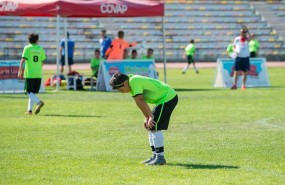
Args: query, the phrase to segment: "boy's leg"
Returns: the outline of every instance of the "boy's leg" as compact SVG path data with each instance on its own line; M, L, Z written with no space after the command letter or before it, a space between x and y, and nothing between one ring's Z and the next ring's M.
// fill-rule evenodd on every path
M198 69L196 67L195 62L193 62L193 67L197 75L199 73Z
M151 157L148 159L140 163L145 164L147 164L153 160L155 159L156 154L154 145L152 133L150 131L148 132L149 138L149 142L152 152L152 157Z
M148 163L148 165L162 165L166 164L166 161L164 157L164 137L162 131L158 130L160 131L156 131L152 132L153 141L156 154L156 155L155 159Z

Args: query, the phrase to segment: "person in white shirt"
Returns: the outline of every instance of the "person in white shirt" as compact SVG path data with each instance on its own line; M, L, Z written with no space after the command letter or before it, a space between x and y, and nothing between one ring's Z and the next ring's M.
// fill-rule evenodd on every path
M240 71L242 72L242 76L243 76L241 89L245 91L246 87L247 74L250 68L250 53L249 48L250 34L247 28L248 27L243 26L240 30L240 36L239 36L235 38L233 43L234 51L236 56L234 66L235 71L234 72L233 81L233 85L231 88L232 90L236 90L237 89L238 73Z

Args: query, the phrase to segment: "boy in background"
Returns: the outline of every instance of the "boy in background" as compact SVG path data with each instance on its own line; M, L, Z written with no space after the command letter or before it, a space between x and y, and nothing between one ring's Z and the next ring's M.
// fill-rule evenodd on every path
M28 115L32 115L32 112L33 108L35 102L37 105L35 109L35 114L38 114L43 106L44 106L44 102L39 99L35 94L38 93L41 85L42 75L42 68L43 64L46 59L45 51L44 51L42 47L38 45L39 35L34 33L32 33L28 35L28 39L30 44L25 46L23 52L18 73L18 78L21 79L25 78L25 90L24 88L25 93L29 98L28 104L28 108L26 114Z
M99 68L101 60L100 53L99 49L95 49L94 54L95 52L95 57L91 59L90 64L91 69L92 71L92 75L97 78Z

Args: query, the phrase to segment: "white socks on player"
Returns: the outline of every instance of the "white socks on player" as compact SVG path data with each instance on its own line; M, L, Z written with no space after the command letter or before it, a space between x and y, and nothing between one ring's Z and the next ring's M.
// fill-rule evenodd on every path
M40 101L38 97L33 93L31 93L31 92L27 94L30 99L35 103L38 104Z
M164 155L164 137L162 131L159 131L155 132L151 132L152 138L153 138L153 142L156 154L158 155L162 155L160 156Z
M182 72L186 72L189 67L190 64L188 64L183 68Z
M28 111L32 111L34 104L34 103L31 98L29 98L28 105Z
M148 133L149 135L149 143L152 149L152 153L155 154L157 153L155 151L153 139L152 132L149 131Z

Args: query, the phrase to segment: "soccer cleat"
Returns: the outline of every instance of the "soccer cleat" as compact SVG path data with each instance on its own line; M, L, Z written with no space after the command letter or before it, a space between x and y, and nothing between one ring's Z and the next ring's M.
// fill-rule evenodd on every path
M146 160L141 162L141 164L147 164L154 160L156 157L156 155L154 153L153 156Z
M237 88L236 84L235 86L234 84L231 88L231 90L236 90Z
M24 115L32 115L32 111L28 111L24 113L26 114Z
M44 102L40 101L37 105L35 110L35 114L38 114L39 113L41 108L44 106Z
M241 88L242 90L246 90L246 86L243 85Z
M166 164L166 160L165 160L164 156L160 156L158 154L155 159L152 161L146 164L147 165L165 165Z

